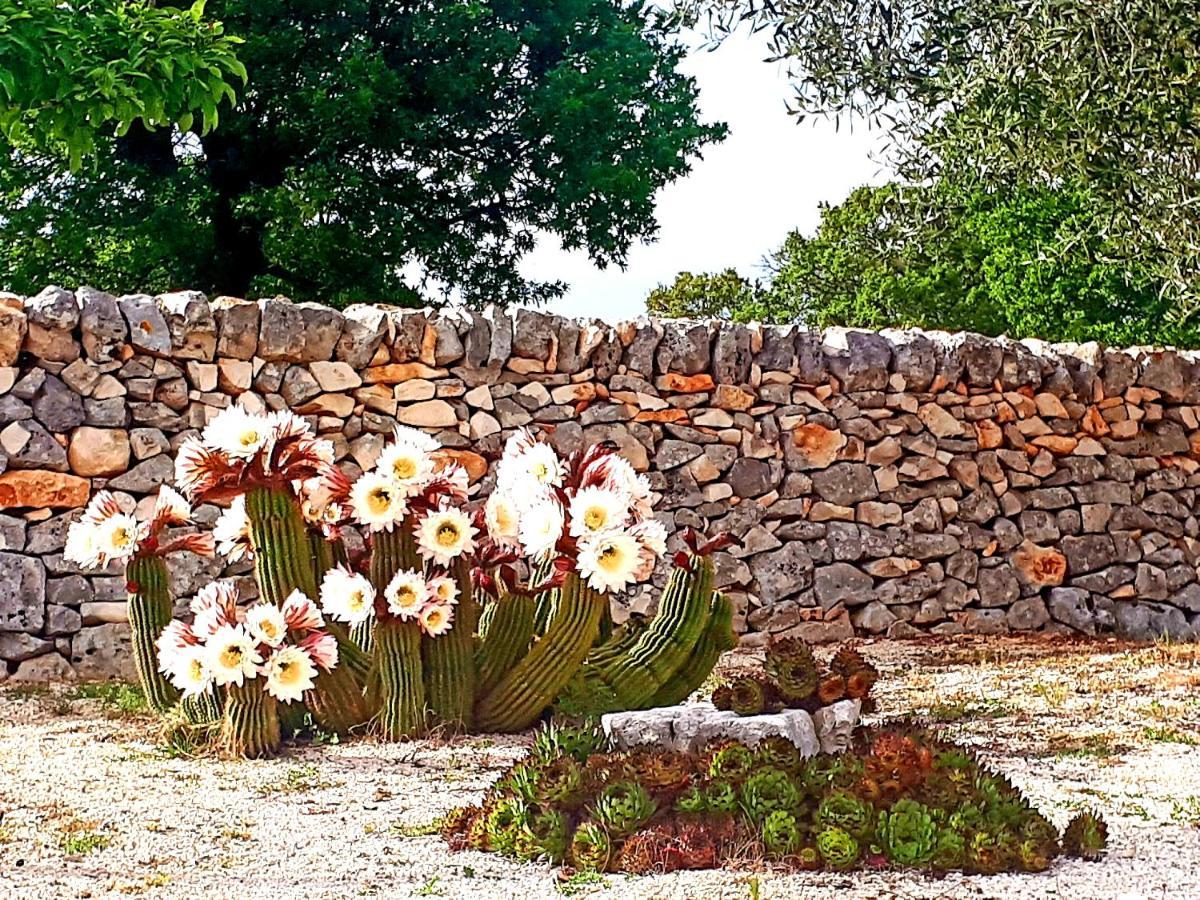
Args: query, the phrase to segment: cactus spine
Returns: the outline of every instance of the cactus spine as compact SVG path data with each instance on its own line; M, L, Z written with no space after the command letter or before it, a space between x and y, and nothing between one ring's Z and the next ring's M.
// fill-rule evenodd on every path
M227 686L223 720L220 738L223 752L230 757L253 758L269 758L278 754L281 744L281 733L276 700L264 691L258 680L250 680L241 685L231 684Z
M255 572L261 597L280 606L295 589L314 599L319 596L317 575L312 560L312 546L307 529L295 499L285 490L255 487L246 494L246 506L255 558ZM340 664L331 671L321 673L305 700L314 717L323 728L336 733L344 733L370 719L372 709L362 690L362 676L366 663L360 649L351 643L344 630L330 624L329 631L337 638Z
M164 713L174 706L179 696L177 689L167 681L158 669L157 640L172 618L173 606L168 587L168 570L162 557L135 557L128 565L126 575L129 590L128 611L135 665L140 685L150 708L155 712Z
M489 602L480 624L481 641L477 653L478 680L477 689L481 694L490 691L527 651L534 632L535 606L534 598L527 595L509 593L501 586L497 597Z
M479 615L478 604L473 594L469 567L461 559L453 570L458 590L458 597L453 626L449 632L438 637L421 636L421 657L424 669L426 700L431 711L437 720L456 731L469 731L473 726L473 710L475 698L476 674L474 636Z
M579 666L597 638L604 609L608 604L608 596L588 588L574 572L569 573L553 605L554 611L543 635L526 655L476 704L476 725L484 731L511 732L528 727L554 699Z

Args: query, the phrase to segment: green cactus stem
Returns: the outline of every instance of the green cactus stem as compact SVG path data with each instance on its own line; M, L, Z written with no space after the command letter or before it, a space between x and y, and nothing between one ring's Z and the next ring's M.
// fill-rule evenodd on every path
M315 601L320 594L310 535L295 498L285 490L255 486L246 495L246 506L255 558L255 574L261 598L280 606L294 590L299 590ZM338 639L339 665L331 671L320 673L313 689L306 696L306 704L319 724L328 731L342 734L367 721L372 715L372 705L363 693L363 681L369 662L337 623L329 623L328 630Z
M157 640L172 618L173 606L168 587L169 577L165 561L160 557L136 557L127 565L126 576L129 590L128 612L135 666L141 688L151 710L164 714L178 702L179 692L163 676L158 667Z
M598 714L612 711L647 708L664 686L688 661L705 631L714 605L711 588L713 572L711 558L691 555L688 566L677 567L672 573L663 592L656 616L627 651L614 654L610 647L602 645L589 654L572 685L570 696L576 706L582 696L594 707L586 712Z
M375 617L373 611L362 621L352 626L350 630L350 639L366 656L370 656L374 653L373 634L375 623Z
M713 598L708 625L687 660L646 704L646 708L652 708L677 705L682 702L699 688L709 676L723 653L737 646L737 639L732 628L733 606L730 600L718 592Z
M552 702L577 669L597 639L604 607L608 604L608 596L588 588L574 572L567 575L545 633L530 650L476 705L476 726L484 731L513 732L529 727Z
M426 701L437 721L455 731L468 731L472 729L477 675L476 671L474 635L479 615L479 607L472 590L470 571L465 562L460 560L453 570L458 590L458 598L451 631L438 637L421 636L421 657L424 670Z
M256 679L247 681L240 685L227 685L220 739L220 743L223 753L229 757L253 759L275 757L281 748L281 733L276 700L263 690L261 682Z
M210 687L210 689L198 695L184 698L180 701L179 707L187 723L194 725L209 725L218 722L222 719L224 706L224 695L217 687Z
M379 677L381 705L375 719L379 734L388 740L397 741L418 738L426 732L426 697L421 664L421 632L417 622L390 619L377 621L375 631L375 669Z
M490 691L500 680L527 652L534 632L535 600L531 596L509 593L501 586L498 596L489 602L480 623L480 642L477 653L478 690L481 694Z

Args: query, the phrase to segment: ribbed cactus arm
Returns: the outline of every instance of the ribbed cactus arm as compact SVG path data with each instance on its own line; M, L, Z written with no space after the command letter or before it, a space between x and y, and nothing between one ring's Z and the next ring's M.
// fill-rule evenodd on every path
M714 594L708 625L687 660L653 697L644 704L646 708L676 705L684 700L700 687L712 672L723 652L733 649L738 643L732 627L733 605L724 594Z
M703 556L691 556L689 566L676 568L672 573L662 595L658 612L650 625L629 652L598 667L606 682L611 686L625 709L641 708L675 673L686 661L706 628L712 604L713 569L711 559Z
M501 587L496 598L489 601L484 611L480 626L480 640L476 653L478 676L477 688L481 695L491 690L527 652L534 632L535 600L532 596L509 593Z
M608 596L588 588L575 573L570 573L560 591L553 614L542 637L534 643L529 652L476 705L476 724L481 730L508 732L520 730L531 725L552 702L577 669L597 638L603 611L608 603Z
M140 685L150 708L157 713L165 712L174 706L180 695L158 669L157 641L172 618L173 606L168 587L169 577L165 561L160 557L137 557L128 564L126 574L127 585L129 590L128 613L135 666Z
M468 730L472 728L477 679L474 636L479 614L478 604L474 596L469 568L465 561L460 560L453 569L458 591L458 598L452 630L438 637L423 636L421 640L421 652L424 669L426 700L431 711L437 720L455 730Z

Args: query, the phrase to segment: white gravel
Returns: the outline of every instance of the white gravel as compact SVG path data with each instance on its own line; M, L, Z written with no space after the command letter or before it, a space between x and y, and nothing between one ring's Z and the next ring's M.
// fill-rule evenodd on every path
M965 740L974 743L1061 825L1077 807L1096 805L1111 822L1111 851L1100 864L1061 860L1045 875L931 878L913 873L787 874L768 871L694 872L645 877L607 876L593 883L560 883L552 869L473 852L450 854L439 838L419 832L450 808L473 800L521 752L528 739L475 737L442 744L389 745L366 741L294 748L282 760L240 763L164 758L156 747L153 721L115 717L94 700L68 700L71 693L31 694L0 688L0 898L126 897L339 898L356 896L482 898L582 896L632 898L800 897L1011 898L1200 897L1200 750L1184 741L1200 739L1200 668L1195 651L1157 649L1130 654L1116 644L1062 646L996 640L952 648L882 643L866 648L887 672L880 698L882 713L924 712L935 701L944 719L975 703L988 713L951 726ZM64 851L64 834L80 843L97 834L105 845L73 856Z

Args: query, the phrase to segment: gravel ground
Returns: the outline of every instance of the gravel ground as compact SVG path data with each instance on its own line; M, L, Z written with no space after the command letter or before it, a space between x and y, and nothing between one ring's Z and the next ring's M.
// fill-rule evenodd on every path
M38 691L0 688L0 898L119 897L341 898L359 896L506 897L737 898L815 897L1000 898L1199 897L1200 882L1200 647L990 638L937 643L877 642L863 649L886 673L879 690L880 715L926 715L981 750L1061 826L1077 808L1095 805L1111 823L1110 853L1102 863L1059 862L1045 875L929 878L919 874L886 872L839 874L726 871L559 882L552 869L473 852L450 854L429 827L447 809L473 800L523 750L528 738L470 738L394 746L360 739L339 745L297 746L276 761L227 763L208 758L171 758L160 749L153 719L120 713L111 703L80 697L77 689Z

